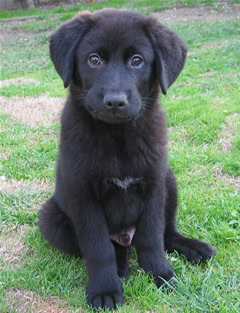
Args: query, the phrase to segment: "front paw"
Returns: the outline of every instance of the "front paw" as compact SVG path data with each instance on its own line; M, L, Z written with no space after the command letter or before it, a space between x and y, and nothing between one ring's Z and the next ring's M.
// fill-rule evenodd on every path
M171 266L165 258L161 259L159 262L155 262L155 259L151 258L144 258L140 264L144 271L153 275L157 287L159 287L163 285L171 279L175 274Z
M110 279L106 277L104 281L94 282L93 284L89 284L86 291L87 301L88 305L89 305L97 309L115 309L117 305L123 304L124 302L123 292L121 284L121 283L119 279L120 278L111 280Z
M157 271L154 273L153 273L156 285L159 287L163 285L170 280L175 276L175 274L171 266L167 262L163 264L162 264L158 271Z

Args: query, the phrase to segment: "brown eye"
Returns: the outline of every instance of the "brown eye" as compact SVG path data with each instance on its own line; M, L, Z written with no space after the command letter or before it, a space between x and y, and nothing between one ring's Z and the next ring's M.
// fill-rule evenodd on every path
M138 68L142 66L144 62L143 58L139 55L134 55L136 56L133 56L131 60L131 64L133 67L137 67Z
M99 56L96 54L91 54L88 59L88 64L89 62L90 66L96 66L100 64L101 63L101 59L100 56Z

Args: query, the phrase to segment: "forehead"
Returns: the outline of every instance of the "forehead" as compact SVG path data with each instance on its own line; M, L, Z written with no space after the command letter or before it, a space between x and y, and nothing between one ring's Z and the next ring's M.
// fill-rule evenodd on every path
M85 52L88 53L96 52L102 49L107 51L112 54L122 52L124 53L126 50L130 50L134 53L139 53L143 54L146 58L153 59L153 49L150 41L144 31L141 25L140 21L133 20L127 17L110 17L102 18L97 21L96 25L85 35L81 44L82 47Z

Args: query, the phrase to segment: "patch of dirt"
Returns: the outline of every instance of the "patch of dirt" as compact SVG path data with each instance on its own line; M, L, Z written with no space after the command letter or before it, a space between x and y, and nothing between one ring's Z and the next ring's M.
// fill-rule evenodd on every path
M15 193L15 194L20 192L25 193L29 193L48 192L52 192L54 189L54 184L49 182L46 182L39 180L32 181L16 180L7 181L5 177L4 176L0 176L0 191L1 191L5 193Z
M170 151L176 151L174 150L181 151L179 150L183 151L185 148L185 143L191 138L187 132L186 128L175 126L174 127L170 127L168 128L169 138L169 147ZM179 146L179 142L177 139L177 138L181 138L181 142L182 144L183 145ZM174 134L174 137L171 136ZM179 100L179 97L178 98Z
M35 34L33 31L25 29L21 29L20 27L26 24L32 23L32 22L36 21L36 17L34 16L26 16L22 17L16 17L4 19L1 21L0 38L1 39L5 39L8 35L21 34L29 35L33 36Z
M6 266L12 268L19 268L23 265L22 261L22 257L24 253L29 252L30 254L30 251L24 243L22 239L28 230L29 226L23 225L16 229L12 230L7 229L2 232L1 231L0 248L0 255L3 262L3 266L5 267ZM1 271L1 267L0 265L0 269Z
M55 123L59 122L60 118L61 111L63 107L64 99L60 98L51 98L47 96L42 96L38 97L14 97L10 98L0 97L0 109L3 114L10 114L15 120L23 123L31 127L35 127L39 125L50 126Z
M11 153L7 151L3 151L2 147L1 149L0 147L0 160L7 160L11 155ZM1 132L1 127L0 130Z
M210 77L216 74L216 71L210 70L209 72L205 72L205 73L199 75L200 77L204 77L205 78Z
M231 150L233 142L234 142L237 137L237 129L240 124L240 115L239 113L235 113L228 116L227 115L226 121L221 131L218 136L218 143L220 146L221 150L225 153L226 153L230 150ZM240 176L233 176L229 174L225 173L223 173L222 169L217 166L216 165L213 169L214 174L217 178L225 180L228 184L233 185L235 188L240 189Z
M225 40L226 41L216 42L212 42L205 44L199 47L202 49L209 48L211 48L209 49L214 48L212 49L220 47L227 46L229 45L229 41Z
M237 128L239 124L240 126L240 115L239 113L235 113L228 116L227 115L226 121L221 131L218 136L218 143L221 147L221 148L224 152L228 152L232 147L232 144L235 139L236 139L237 135Z
M38 81L36 79L26 78L17 78L13 79L7 79L0 82L0 88L7 87L11 85L17 85L33 83L37 83Z
M14 287L8 290L5 296L6 302L9 310L13 310L17 313L26 313L30 312L35 313L70 313L67 310L62 308L61 306L65 305L64 300L57 297L47 297L43 298L31 291L27 291L23 289Z
M20 23L22 25L34 22L37 20L36 16L32 15L34 16L27 16L7 18L2 21L5 22L12 24Z
M213 172L215 176L219 179L221 179L225 181L229 184L234 186L235 188L240 190L240 176L232 176L228 174L224 173L223 173L222 169L217 166L214 166L213 168Z
M221 20L240 19L240 4L234 3L234 4L220 1L215 5L215 9L206 6L190 8L190 7L173 8L165 10L162 12L153 13L153 17L154 16L159 19L159 22L163 23L172 24L181 22L198 21L214 21Z

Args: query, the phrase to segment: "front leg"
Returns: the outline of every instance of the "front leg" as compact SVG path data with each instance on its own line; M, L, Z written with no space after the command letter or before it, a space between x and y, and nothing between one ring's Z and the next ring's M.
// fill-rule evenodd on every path
M153 197L146 205L137 227L137 230L134 237L134 244L135 242L138 257L138 261L140 266L144 271L152 273L154 277L156 284L158 287L162 285L169 280L174 276L174 272L167 260L165 256L164 249L164 214L163 209L164 207L162 201L157 197Z
M83 212L76 214L80 210L76 208L71 212L75 212L72 218L74 224L78 242L82 253L85 259L88 273L88 285L86 290L87 300L88 304L96 308L112 309L116 308L116 305L123 303L123 293L121 283L117 271L117 265L114 247L110 240L106 221L101 210L97 205L90 202L88 202L88 208L84 208Z

